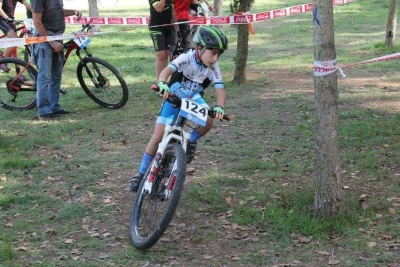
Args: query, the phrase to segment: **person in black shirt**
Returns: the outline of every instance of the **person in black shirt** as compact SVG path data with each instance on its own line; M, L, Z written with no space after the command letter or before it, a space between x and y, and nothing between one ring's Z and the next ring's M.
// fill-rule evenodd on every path
M174 26L177 31L179 31L179 28L177 24L173 25L176 21L176 15L173 6L173 0L149 0L150 8L149 33L152 39L155 51L156 56L155 63L155 78L158 82L158 78L161 72L167 65L169 61L169 55L173 32Z

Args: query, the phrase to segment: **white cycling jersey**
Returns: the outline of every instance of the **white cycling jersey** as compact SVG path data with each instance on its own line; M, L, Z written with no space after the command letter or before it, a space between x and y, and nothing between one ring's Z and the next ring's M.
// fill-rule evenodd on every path
M171 92L176 93L181 97L192 98L196 94L201 93L204 89L205 84L209 81L214 84L213 85L216 90L220 88L224 89L224 85L220 69L218 63L214 63L211 67L207 67L201 64L197 63L196 58L196 50L191 50L187 52L182 54L172 61L168 66L172 68L178 74L177 76L175 72L176 79L173 79L172 83L170 86Z

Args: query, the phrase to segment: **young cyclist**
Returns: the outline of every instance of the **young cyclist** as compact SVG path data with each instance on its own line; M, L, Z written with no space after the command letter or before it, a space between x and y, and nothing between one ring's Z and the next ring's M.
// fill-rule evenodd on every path
M195 45L195 49L182 54L174 60L160 73L158 85L165 100L170 92L182 97L190 98L205 107L210 108L202 97L204 85L208 85L210 81L214 84L214 88L217 96L217 103L213 109L216 113L215 119L222 120L224 113L224 108L226 100L226 95L220 69L217 62L220 56L228 47L228 41L226 36L220 29L210 26L201 26L196 33L193 39ZM168 102L164 101L158 116L153 134L145 150L138 173L134 175L129 184L130 190L136 192L143 177L154 157L164 132L165 125L171 124L178 111ZM206 126L194 129L191 134L186 153L187 163L189 163L193 160L195 153L197 141L211 129L214 121L208 117ZM173 73L174 75L169 87L166 82Z

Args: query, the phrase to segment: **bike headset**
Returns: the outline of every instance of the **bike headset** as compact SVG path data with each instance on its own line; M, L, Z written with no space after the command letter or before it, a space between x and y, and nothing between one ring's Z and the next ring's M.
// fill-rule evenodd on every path
M201 60L202 55L206 49L217 49L221 51L221 56L224 51L228 49L228 40L225 34L219 29L215 27L211 26L200 26L196 32L192 42L203 47L199 55L196 51L196 59L197 63L204 65ZM196 50L197 52L197 45Z

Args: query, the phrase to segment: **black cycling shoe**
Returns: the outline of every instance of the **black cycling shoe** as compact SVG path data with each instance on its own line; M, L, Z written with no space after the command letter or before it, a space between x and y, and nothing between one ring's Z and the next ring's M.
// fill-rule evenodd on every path
M145 174L138 173L134 175L129 183L129 187L130 191L135 192L137 192L138 189L141 181L144 175Z
M193 142L191 142L189 141L187 145L186 154L187 164L191 162L192 162L193 158L194 160L196 149L197 141Z

